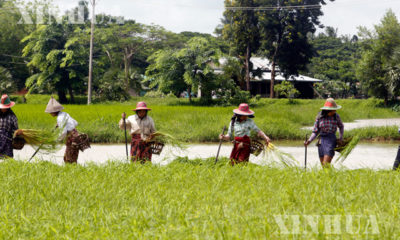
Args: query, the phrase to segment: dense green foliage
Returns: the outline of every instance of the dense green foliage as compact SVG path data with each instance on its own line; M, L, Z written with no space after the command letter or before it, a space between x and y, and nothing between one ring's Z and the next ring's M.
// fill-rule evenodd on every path
M92 142L107 143L124 142L123 131L118 129L118 123L123 112L134 114L131 110L135 107L137 101L146 101L152 110L149 114L155 121L157 130L171 134L179 140L187 142L217 142L219 134L224 125L229 125L233 109L238 106L218 107L193 106L186 100L171 98L139 98L125 103L96 104L91 106L73 105L65 105L65 111L79 122L78 129L89 134ZM310 134L310 131L300 129L305 126L312 126L320 107L324 104L324 100L297 100L289 101L285 99L279 100L263 99L259 100L253 99L251 103L256 114L255 122L264 132L274 140L303 140L306 133ZM358 119L383 118L399 117L399 113L383 107L382 101L371 99L369 100L339 100L338 104L343 106L339 113L343 121L348 122ZM50 129L55 125L55 119L43 112L49 98L44 98L36 104L29 104L30 101L28 97L28 104L19 104L15 106L14 110L18 117L21 128ZM360 134L362 139L382 138L387 139L398 139L397 127L389 127L360 129L345 132L345 136L351 136L355 134Z
M371 95L386 99L393 98L399 95L400 91L400 57L398 56L400 53L400 24L394 12L389 10L383 18L380 24L375 26L374 30L370 31L365 28L360 29L363 36L362 46L364 51L359 65L357 69L357 74L367 92Z
M0 163L0 238L5 239L331 239L398 239L400 235L398 224L398 203L399 188L395 187L400 180L398 172L364 170L346 171L326 170L305 172L301 169L280 169L253 165L232 167L226 165L226 159L215 167L212 161L188 161L181 159L165 167L150 165L112 163L102 166L59 166L45 162L31 164L10 160ZM291 233L296 229L291 219L291 215L300 215L300 233L293 235L280 228L277 219L282 215L286 215L285 225ZM340 233L330 235L325 228L330 225L324 219L330 215L338 215L340 219ZM306 216L317 216L317 227L315 232L308 224ZM355 218L350 223L354 230L346 229L346 218L350 214ZM376 224L370 221L372 215L376 220Z
M274 80L277 73L287 76L300 73L324 80L324 82L314 86L319 97L324 98L329 96L340 98L373 96L387 100L395 99L400 90L400 25L394 12L389 10L380 23L372 31L361 27L357 36L337 36L337 30L327 26L325 33L314 34L321 24L322 8L316 7L335 1L309 0L274 1L270 0L248 0L230 1L226 0L222 23L216 28L215 35L191 32L173 33L159 26L142 24L130 19L124 20L118 16L97 14L94 43L93 92L94 101L126 101L131 96L143 96L149 91L192 97L201 89L203 105L212 103L211 98L218 98L225 104L231 104L247 98L247 94L239 90L250 90L250 79L271 70L271 82L270 97L274 96ZM82 0L73 8L58 16L51 16L51 0L28 1L20 0L0 1L0 93L25 92L25 86L33 93L57 94L61 102L75 102L75 95L85 95L87 91L90 28L89 2ZM252 68L251 56L267 58L271 63L268 69ZM260 6L278 6L265 9L253 9ZM315 7L310 8L298 7L310 4Z
M324 97L331 96L337 98L345 98L353 96L358 96L362 93L360 88L357 85L358 81L355 70L356 67L360 58L360 45L357 36L353 36L350 40L347 36L337 36L337 30L331 27L327 27L325 33L321 33L312 38L311 42L317 53L317 55L312 58L311 62L308 66L308 70L303 73L307 75L319 79L324 80L324 82L316 84L316 90Z

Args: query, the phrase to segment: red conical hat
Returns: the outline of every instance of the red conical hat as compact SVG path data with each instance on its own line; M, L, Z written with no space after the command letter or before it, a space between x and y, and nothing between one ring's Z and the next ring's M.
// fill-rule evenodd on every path
M148 108L146 103L144 102L138 102L135 110L134 108L133 111L145 110L149 110L148 111L152 109Z
M249 105L245 103L243 103L239 105L238 109L233 110L234 113L240 115L249 116L254 115L254 111L250 110Z

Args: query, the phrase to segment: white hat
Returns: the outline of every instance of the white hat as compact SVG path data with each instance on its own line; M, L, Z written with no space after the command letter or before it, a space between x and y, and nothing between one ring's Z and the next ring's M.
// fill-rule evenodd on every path
M54 113L62 111L65 108L53 97L51 97L51 99L49 101L45 111L47 113Z

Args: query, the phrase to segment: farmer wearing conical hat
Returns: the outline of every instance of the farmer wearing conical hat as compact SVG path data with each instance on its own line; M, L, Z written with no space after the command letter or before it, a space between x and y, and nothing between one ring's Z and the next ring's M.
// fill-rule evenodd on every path
M264 139L267 145L269 144L270 140L268 136L264 132L259 129L251 118L254 118L254 111L250 110L247 103L240 104L238 109L233 110L234 114L231 120L227 135L220 135L220 139L229 141L234 136L234 147L231 153L230 157L232 166L238 163L245 163L249 161L251 139L250 141L251 132L255 132L260 137Z
M318 144L318 149L320 161L323 167L328 167L330 164L335 154L335 148L337 144L337 140L336 133L339 127L339 141L343 141L344 127L343 123L340 117L335 111L341 109L341 106L336 104L333 98L328 98L324 105L321 109L322 111L317 115L312 134L308 140L303 144L306 146L310 144L319 134L320 138L320 142Z
M152 138L152 134L156 132L155 125L153 119L147 114L151 109L146 106L148 105L144 102L138 102L136 108L132 110L136 112L136 115L132 115L127 118L125 113L122 114L122 118L119 123L119 127L123 130L125 129L124 120L126 124L126 128L130 133L132 137L130 155L133 162L139 161L143 163L147 161L151 161L152 156L151 145L147 141Z
M77 163L78 158L79 154L79 150L83 151L91 146L89 143L88 138L80 138L80 133L76 129L78 122L74 119L67 113L62 111L64 108L57 100L51 97L46 108L45 112L50 114L52 116L57 118L57 127L60 129L61 133L59 137L60 141L66 138L66 148L64 156L64 163Z
M16 104L11 101L8 95L5 94L1 96L0 107L0 158L9 157L13 157L13 152L12 139L15 131L18 131L18 120L14 112L10 109Z

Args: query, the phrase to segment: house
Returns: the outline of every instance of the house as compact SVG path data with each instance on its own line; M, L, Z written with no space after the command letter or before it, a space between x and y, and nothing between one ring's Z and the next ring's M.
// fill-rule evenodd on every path
M270 93L271 73L271 65L268 59L256 57L252 57L250 61L252 62L254 71L260 71L262 75L258 76L252 76L250 84L250 91L253 96L257 95L261 95L263 97L269 97ZM300 96L297 98L310 99L314 98L316 92L314 89L314 84L317 83L322 82L322 80L317 79L302 75L294 76L296 75L289 76L286 80L278 66L276 68L275 84L278 84L285 80L292 82L297 90L300 92ZM223 57L220 61L221 66L227 61ZM222 71L221 67L215 70L218 74Z

